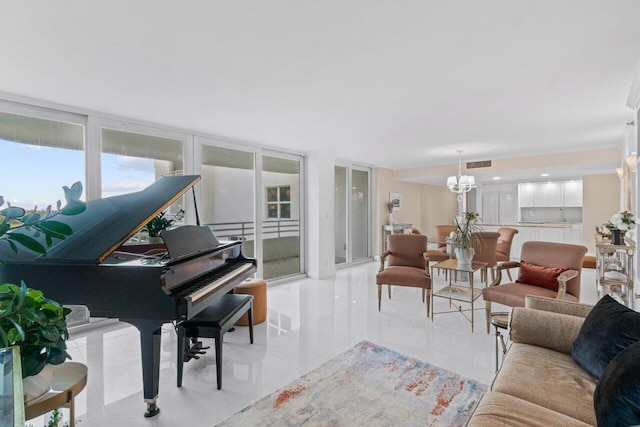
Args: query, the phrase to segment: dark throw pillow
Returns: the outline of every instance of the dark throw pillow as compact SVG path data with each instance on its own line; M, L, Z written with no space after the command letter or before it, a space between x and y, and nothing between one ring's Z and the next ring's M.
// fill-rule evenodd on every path
M572 358L583 368L598 379L605 368L614 357L631 345L640 341L640 314L616 301L606 294L593 308L587 316L572 347Z
M568 267L557 268L541 266L523 261L520 261L519 274L517 281L516 282L538 286L550 289L554 291L558 291L559 285L557 279L560 274L568 270Z
M637 342L618 354L607 366L602 373L594 394L594 404L597 422L597 426L625 426L640 425L640 342Z

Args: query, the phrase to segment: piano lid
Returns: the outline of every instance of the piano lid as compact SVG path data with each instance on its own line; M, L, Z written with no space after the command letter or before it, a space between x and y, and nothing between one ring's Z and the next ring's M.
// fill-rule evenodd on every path
M171 176L163 177L143 190L138 192L96 200L88 201L84 212L74 216L58 216L54 219L67 224L73 229L73 235L63 240L54 239L53 245L47 248L47 256L42 256L20 246L17 255L3 244L0 250L0 258L5 262L53 262L57 263L74 262L92 262L99 264L117 248L143 227L148 221L167 208L200 180L199 175L187 175L185 176ZM43 235L40 242L46 247Z

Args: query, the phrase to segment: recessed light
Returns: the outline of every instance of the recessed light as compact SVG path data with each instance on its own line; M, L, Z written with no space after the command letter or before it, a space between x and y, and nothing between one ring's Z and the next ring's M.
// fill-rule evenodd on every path
M500 177L493 177L493 180L500 180Z
M549 173L545 173L541 174L542 177L546 177L549 176Z

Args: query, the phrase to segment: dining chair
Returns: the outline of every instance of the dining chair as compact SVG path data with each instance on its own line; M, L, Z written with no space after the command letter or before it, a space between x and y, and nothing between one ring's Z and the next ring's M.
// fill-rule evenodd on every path
M426 291L426 303L427 317L429 317L431 296L431 279L428 266L429 259L426 251L428 236L412 234L393 234L388 237L388 249L381 256L381 265L376 277L376 282L378 289L378 310L381 311L382 285L388 285L389 300L391 296L391 286L417 287L423 290L423 302L425 302L424 291Z
M490 270L492 281L495 279L494 267L497 265L496 254L497 243L501 233L495 232L482 231L473 233L476 237L473 246L474 250L473 261L483 262L487 263L487 268L481 270L481 282L487 279L486 275L488 270Z
M490 323L492 302L512 307L525 307L525 296L530 295L561 299L578 302L580 295L580 286L582 263L588 248L580 245L535 241L528 241L523 244L520 262L504 262L496 267L496 277L490 286L482 290L485 306L487 333L490 333ZM519 275L517 280L511 283L501 284L502 270L519 267Z
M496 231L501 235L498 239L496 250L496 261L499 263L507 262L510 261L510 254L513 241L515 235L519 233L517 229L506 227L502 227ZM509 280L513 281L510 270L508 269L506 270Z

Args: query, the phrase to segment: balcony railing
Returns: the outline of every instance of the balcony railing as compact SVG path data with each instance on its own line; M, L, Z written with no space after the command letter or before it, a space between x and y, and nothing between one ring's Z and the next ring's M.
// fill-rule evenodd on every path
M219 239L226 240L240 240L244 241L251 240L255 240L255 228L253 222L229 222L225 223L214 223L204 224L211 228ZM300 221L293 219L283 219L279 220L271 220L263 221L262 225L263 239L271 239L284 237L299 236L300 232Z

